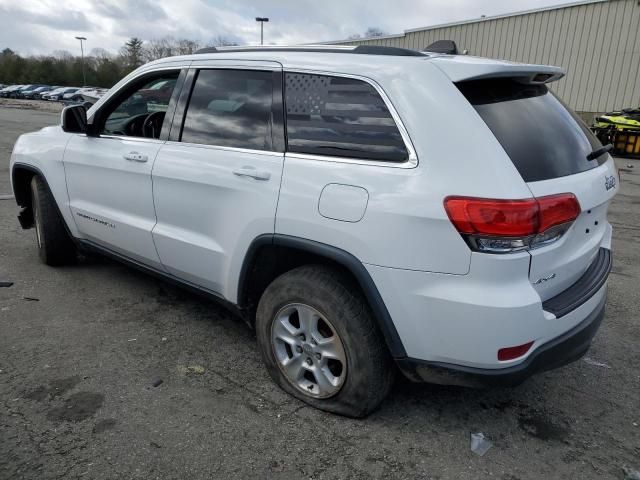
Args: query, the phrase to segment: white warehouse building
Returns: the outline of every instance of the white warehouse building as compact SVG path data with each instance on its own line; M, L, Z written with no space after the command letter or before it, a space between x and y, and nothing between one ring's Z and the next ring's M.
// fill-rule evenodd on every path
M437 40L453 40L456 44L460 53L466 51L471 55L521 62L562 66L568 74L551 88L587 121L596 113L640 106L640 0L586 0L579 2L539 9L408 30L403 33L370 38L324 43L350 45L379 45L422 50Z

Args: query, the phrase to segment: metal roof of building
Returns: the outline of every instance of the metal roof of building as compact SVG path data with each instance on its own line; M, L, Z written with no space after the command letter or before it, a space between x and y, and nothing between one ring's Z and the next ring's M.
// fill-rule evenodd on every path
M316 42L323 44L339 44L352 41L378 40L403 37L408 33L420 31L425 31L456 26L484 22L499 19L536 13L547 11L556 10L596 3L610 2L616 0L583 0L579 1L520 11L512 12L508 13L465 20L409 29L403 31L403 33L386 35L373 37L365 37L322 42Z

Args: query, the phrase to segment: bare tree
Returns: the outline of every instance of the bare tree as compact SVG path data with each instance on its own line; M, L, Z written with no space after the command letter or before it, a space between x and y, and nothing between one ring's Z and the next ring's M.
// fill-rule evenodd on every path
M55 58L61 60L69 60L73 58L73 55L67 50L55 50L52 55Z
M92 49L89 54L90 57L94 57L97 59L112 59L114 55L107 50L103 48L98 47Z
M370 27L365 31L364 36L366 38L377 37L386 35L386 32L381 29L377 27Z
M238 44L239 43L233 41L226 37L221 35L219 35L215 37L207 44L207 46L214 47L237 46Z
M145 60L150 61L174 55L174 49L175 39L170 36L159 39L154 39L146 42L144 52Z
M200 48L200 44L196 41L185 39L179 39L175 47L175 54L180 55L187 55L192 54Z

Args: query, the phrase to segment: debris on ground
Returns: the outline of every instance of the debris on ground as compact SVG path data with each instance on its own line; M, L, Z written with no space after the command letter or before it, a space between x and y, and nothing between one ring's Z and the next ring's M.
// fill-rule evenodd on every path
M625 475L625 480L640 480L640 470L633 469L625 466L624 468L623 466L623 471Z
M130 338L132 339L128 339L127 342L132 342L138 340L135 338Z
M199 375L201 375L205 373L205 368L199 365L192 365L187 367L187 372Z
M634 165L630 164L627 164L626 167L629 168L634 168Z
M40 300L39 298L33 297L29 297L25 296L22 298L26 301L34 301L39 302Z
M157 387L163 383L163 380L159 377L154 377L152 380L151 384L153 387Z
M593 366L610 369L611 368L608 364L601 362L595 360L589 357L584 357L583 360L586 363Z
M14 284L14 282L4 281L0 281L0 288L5 287L5 288L10 287Z
M178 365L177 369L181 374L186 375L190 374L201 375L205 373L205 369L203 366L197 365L192 365L186 366L182 365Z
M493 446L491 442L485 437L483 433L480 432L476 433L471 433L471 443L470 447L472 452L480 456L484 456L491 447Z

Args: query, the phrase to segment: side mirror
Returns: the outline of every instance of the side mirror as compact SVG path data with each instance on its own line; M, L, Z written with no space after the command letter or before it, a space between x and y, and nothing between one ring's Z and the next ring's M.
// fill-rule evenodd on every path
M86 109L84 105L74 105L65 107L62 111L61 118L62 128L65 132L74 133L87 133L87 120Z

